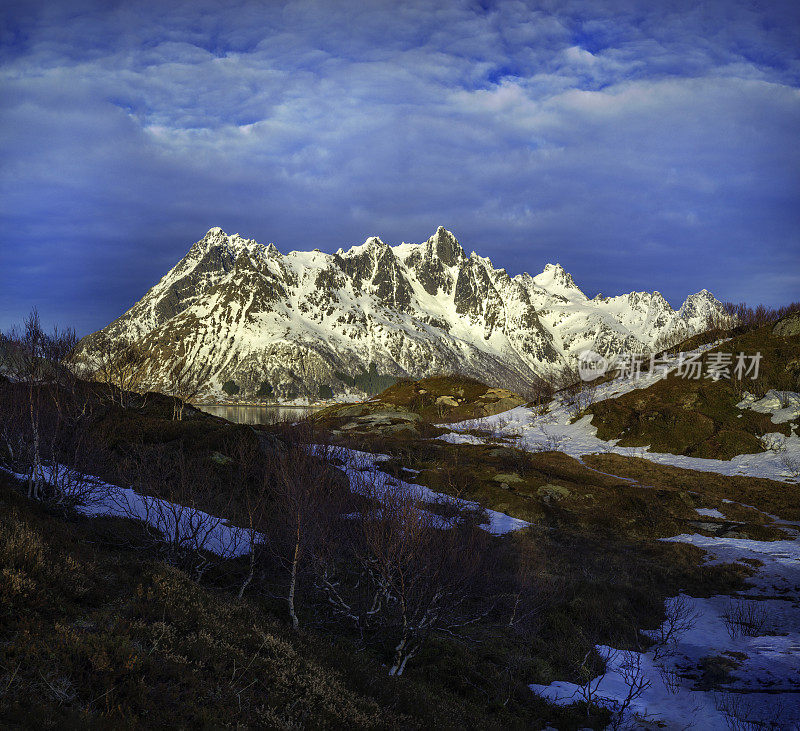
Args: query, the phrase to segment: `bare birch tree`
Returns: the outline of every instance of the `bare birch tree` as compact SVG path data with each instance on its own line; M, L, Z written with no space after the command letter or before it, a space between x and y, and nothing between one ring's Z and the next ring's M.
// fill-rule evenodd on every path
M270 552L286 574L285 599L292 627L297 630L300 624L296 609L298 587L303 570L311 564L315 554L329 539L340 514L344 496L340 474L334 468L332 451L325 446L296 442L288 446L285 451L274 454L273 462L267 476L275 501L275 521L266 539Z
M27 477L27 492L30 499L44 499L51 465L58 461L58 446L71 425L67 419L66 406L74 404L74 399L65 398L65 392L73 392L74 378L66 364L74 350L77 340L73 329L60 330L55 327L51 333L46 333L41 324L38 311L34 308L20 329L14 328L4 337L4 346L6 369L19 392L25 394L24 400L16 399L17 416L19 420L16 424L6 424L3 431L7 448L14 452L12 442L17 442L16 457L24 456ZM19 408L24 405L25 415ZM12 438L13 430L17 434Z
M399 677L434 632L450 632L485 616L479 598L485 552L481 549L486 535L456 511L445 517L435 512L437 506L421 504L419 494L393 481L384 480L369 470L350 469L351 480L357 483L353 489L360 497L355 512L351 512L329 546L328 560L317 563L316 584L331 610L354 627L365 639L391 643L393 650L389 674Z
M242 529L229 523L227 517L232 513L233 493L222 496L215 490L208 471L202 462L193 459L183 450L174 451L162 446L132 446L119 466L120 482L129 487L113 492L112 511L125 517L142 522L147 528L145 535L149 537L149 547L160 552L167 562L185 569L199 582L206 571L217 562L243 554L246 549L246 537Z
M93 336L90 346L81 356L80 363L90 379L104 384L108 387L110 399L124 408L126 404L126 393L137 392L143 388L146 378L146 361L145 354L139 344L123 336L113 337L103 331Z
M185 357L177 360L169 369L166 376L166 392L175 399L173 406L173 419L182 420L187 403L198 396L205 382L205 369L201 368L197 369Z

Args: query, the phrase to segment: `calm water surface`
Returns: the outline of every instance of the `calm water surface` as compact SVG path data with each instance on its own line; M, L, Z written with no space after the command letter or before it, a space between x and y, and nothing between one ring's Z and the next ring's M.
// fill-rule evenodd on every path
M219 416L233 422L245 424L253 424L268 425L283 421L296 421L303 418L313 411L323 407L269 405L265 406L227 405L209 405L203 404L196 407L215 416Z

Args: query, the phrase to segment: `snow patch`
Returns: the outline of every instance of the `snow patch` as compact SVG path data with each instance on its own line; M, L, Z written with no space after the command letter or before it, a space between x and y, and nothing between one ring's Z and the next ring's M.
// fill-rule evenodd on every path
M529 527L529 522L492 510L483 508L478 503L436 492L425 486L405 481L391 476L377 468L377 463L389 460L389 455L371 453L348 449L341 449L346 459L345 471L350 479L352 489L357 491L361 483L361 473L369 471L369 482L379 495L390 488L400 488L414 495L421 503L436 504L448 504L460 510L484 510L488 521L480 527L494 535L502 535Z
M530 685L533 691L554 703L566 706L591 696L600 704L618 711L630 695L632 668L636 670L642 690L624 711L622 722L638 727L648 724L677 728L727 729L732 728L795 728L800 721L800 540L762 541L681 534L664 541L689 543L708 551L708 563L760 562L759 568L749 582L753 586L735 597L717 595L706 598L686 598L688 611L696 617L693 625L676 638L675 643L657 652L658 645L643 653L621 651L605 646L597 646L598 653L607 660L606 672L583 686L559 680L549 685ZM698 677L702 660L716 657L731 664L730 677L715 691L696 690L691 676ZM738 621L743 616L757 618L745 633ZM659 631L646 633L655 639ZM753 726L742 723L747 719Z
M592 415L588 414L573 422L575 409L562 394L550 403L546 414L526 407L520 407L489 417L441 426L452 430L438 438L453 443L483 444L488 438L462 433L477 428L488 431L496 438L502 438L518 448L534 452L554 450L563 452L578 459L589 454L608 453L646 459L656 463L692 470L713 472L724 475L756 477L791 483L800 482L800 436L794 433L787 436L778 432L765 434L762 440L768 450L761 453L739 455L730 460L709 459L653 452L648 447L621 447L618 439L606 441L597 437L597 428L592 425ZM591 397L593 402L617 397L638 389L648 388L677 367L677 356L666 357L661 373L645 373L639 378L617 379L595 386ZM690 354L700 353L720 344L712 343L693 350Z
M777 424L793 421L800 416L800 394L788 391L777 391L772 389L767 392L765 396L759 399L754 395L748 392L744 392L744 398L736 406L741 409L749 409L759 413L772 414L771 422Z
M702 516L723 519L725 518L725 515L717 509L709 508L696 508L697 513Z

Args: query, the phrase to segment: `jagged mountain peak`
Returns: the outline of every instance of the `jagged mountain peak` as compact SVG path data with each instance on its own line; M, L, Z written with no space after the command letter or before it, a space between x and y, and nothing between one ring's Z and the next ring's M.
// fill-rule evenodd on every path
M683 304L690 303L715 302L717 301L713 294L706 289L703 289L695 293L688 295Z
M389 247L379 236L369 236L363 244L354 246L345 252L343 252L343 256L357 256L366 252L383 251Z
M571 275L558 263L554 264L548 262L541 273L532 278L533 282L539 287L548 291L562 295L577 296L586 299L582 291L579 289Z
M426 254L429 258L436 257L447 267L451 267L455 266L466 258L464 250L453 233L440 225L434 235L429 238L425 245L426 250Z
M703 289L698 292L689 295L682 304L678 311L679 316L685 320L700 319L707 320L710 315L718 310L719 303L713 295L706 289Z
M215 248L220 247L227 249L234 257L241 251L255 252L265 248L253 239L247 239L236 233L229 236L221 227L212 227L204 236L204 237L195 243L190 251L205 253Z

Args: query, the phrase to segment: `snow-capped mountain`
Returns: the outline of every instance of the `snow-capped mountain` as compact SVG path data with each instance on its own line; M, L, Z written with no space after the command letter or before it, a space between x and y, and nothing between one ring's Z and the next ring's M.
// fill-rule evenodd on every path
M663 340L686 337L703 329L707 315L722 306L707 290L690 296L676 313L660 293L635 292L615 297L588 299L561 265L547 264L541 274L513 276L474 253L467 255L452 233L441 227L425 243L390 246L374 236L358 246L329 255L320 251L280 253L277 248L212 228L137 304L103 330L111 336L137 340L149 355L148 368L155 386L179 358L203 378L209 395L220 395L222 384L233 380L243 397L268 392L280 397L317 397L325 385L338 395L361 393L354 377L367 372L413 378L444 372L460 372L491 384L520 390L534 378L574 364L579 353L590 348L604 355L648 351ZM87 337L82 346L90 350L94 336Z

